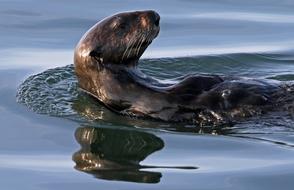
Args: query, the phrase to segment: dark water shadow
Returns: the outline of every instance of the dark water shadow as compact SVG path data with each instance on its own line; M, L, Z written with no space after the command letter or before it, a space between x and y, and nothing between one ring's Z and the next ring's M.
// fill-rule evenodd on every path
M100 179L131 182L142 183L159 183L162 176L161 172L151 171L151 169L161 168L162 169L197 169L197 167L184 166L182 167L145 165L141 165L140 162L141 162L154 152L159 151L164 148L164 141L155 135L150 133L140 131L105 128L98 128L86 126L82 126L76 130L75 137L81 148L80 150L73 154L73 160L76 164L75 167L77 170L91 174L95 177Z

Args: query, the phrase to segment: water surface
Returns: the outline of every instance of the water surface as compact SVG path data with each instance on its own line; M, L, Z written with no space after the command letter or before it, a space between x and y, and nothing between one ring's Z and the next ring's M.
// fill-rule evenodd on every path
M232 127L214 128L210 126L201 127L142 120L119 116L99 105L95 100L79 91L72 66L73 48L84 32L99 20L116 12L141 9L154 9L161 14L161 33L144 54L140 66L145 73L165 81L187 73L209 73L268 79L289 82L294 82L294 20L294 2L286 0L277 2L272 0L242 1L223 0L219 1L202 1L176 0L159 2L154 0L146 1L93 1L79 2L36 0L0 0L0 88L0 119L1 123L0 148L0 189L158 189L293 189L294 165L294 123L293 116L277 113L249 119Z

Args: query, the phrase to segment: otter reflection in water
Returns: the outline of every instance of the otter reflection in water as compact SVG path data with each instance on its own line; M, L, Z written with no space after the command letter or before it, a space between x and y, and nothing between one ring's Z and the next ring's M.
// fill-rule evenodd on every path
M161 173L152 171L146 171L146 169L157 168L191 169L196 169L196 167L168 167L154 166L140 165L141 162L149 155L156 151L161 150L164 146L163 140L153 134L131 130L113 129L86 127L81 127L76 130L75 135L76 139L81 146L81 149L73 155L73 159L76 164L75 169L92 174L96 177L102 179L146 183L158 183L162 175Z
M73 155L73 159L76 163L75 169L93 174L95 177L103 179L150 183L156 183L160 181L161 173L145 171L140 171L140 169L150 167L140 165L139 163L152 153L163 148L165 143L159 138L154 135L148 133L142 132L100 128L86 127L77 128L75 135L76 139L81 146L81 149Z

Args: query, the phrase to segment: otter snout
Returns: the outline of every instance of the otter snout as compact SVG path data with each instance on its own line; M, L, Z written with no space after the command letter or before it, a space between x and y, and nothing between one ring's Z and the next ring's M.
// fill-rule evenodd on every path
M153 11L150 12L152 12L151 15L152 13L151 18L151 22L156 26L154 27L159 27L160 17L160 16L157 12Z
M144 27L154 28L155 29L159 28L160 20L160 15L156 12L152 10L147 10L149 11L142 11L143 14L141 16L141 25Z

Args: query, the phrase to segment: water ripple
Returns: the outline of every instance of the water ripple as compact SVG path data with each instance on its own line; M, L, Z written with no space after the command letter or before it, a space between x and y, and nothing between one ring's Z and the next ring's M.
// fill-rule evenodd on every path
M239 134L275 133L286 132L294 133L293 124L293 120L286 115L281 113L273 113L273 115L250 119L245 123L241 123L227 130L225 128L220 131L215 131L215 129L195 129L195 127L185 126L183 129L182 125L151 121L141 120L118 115L110 111L100 104L93 98L80 91L78 87L73 65L46 70L45 72L30 77L19 86L17 94L17 101L25 105L30 109L38 113L43 114L70 119L80 122L97 122L109 125L142 127L167 129L168 130L197 132L200 133ZM209 73L261 78L269 78L273 80L287 81L294 80L294 75L289 72L289 70L294 70L294 64L288 64L294 61L284 55L266 54L226 54L224 55L206 56L179 58L149 59L141 60L140 66L143 72L151 76L158 78L164 82L189 73Z

